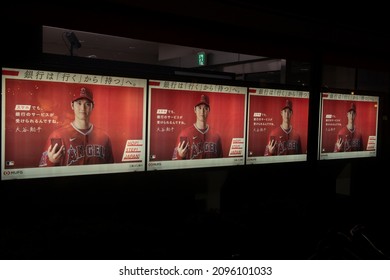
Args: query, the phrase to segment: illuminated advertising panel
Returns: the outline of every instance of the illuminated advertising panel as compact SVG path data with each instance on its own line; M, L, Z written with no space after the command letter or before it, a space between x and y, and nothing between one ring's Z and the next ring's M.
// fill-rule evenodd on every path
M148 147L147 158L147 170L157 170L238 165L244 165L245 141L245 124L247 91L247 87L170 81L150 80L149 85Z
M1 164L2 180L45 177L141 171L145 171L145 142L146 122L145 118L146 100L146 80L122 77L102 76L89 74L66 73L41 70L11 69L2 68L2 155Z
M247 143L246 164L256 164L284 162L307 161L308 120L309 108L309 92L283 89L249 88L248 115L248 132Z
M321 102L319 141L319 160L347 158L375 157L377 152L377 138L378 120L379 96L370 96L346 94L334 93L322 93Z

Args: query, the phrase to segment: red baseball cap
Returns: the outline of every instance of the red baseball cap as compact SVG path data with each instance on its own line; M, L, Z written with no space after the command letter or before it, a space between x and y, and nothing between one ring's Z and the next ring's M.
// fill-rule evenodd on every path
M85 87L81 87L78 93L79 94L74 94L72 101L73 102L80 99L86 99L93 103L94 103L93 98L93 94L89 89Z
M292 111L292 104L291 100L289 100L287 99L284 104L284 105L281 110L285 110L283 109L288 108Z
M209 99L207 95L201 95L199 102L195 105L195 107L199 105L204 104L208 106L209 107L210 107L209 103Z

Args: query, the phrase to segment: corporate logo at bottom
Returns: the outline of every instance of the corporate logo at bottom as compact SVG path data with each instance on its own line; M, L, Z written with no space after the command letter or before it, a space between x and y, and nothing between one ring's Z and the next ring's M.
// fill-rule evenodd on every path
M20 175L24 174L23 173L23 171L21 170L5 170L3 173L4 176Z

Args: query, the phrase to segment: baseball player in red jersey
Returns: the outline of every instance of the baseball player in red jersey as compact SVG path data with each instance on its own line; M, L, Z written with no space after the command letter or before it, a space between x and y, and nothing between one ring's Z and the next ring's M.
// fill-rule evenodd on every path
M274 129L270 132L264 155L266 156L279 155L284 155L301 154L301 142L299 133L295 132L292 127L291 122L292 113L293 113L291 100L287 100L281 110L282 124L278 127Z
M83 86L71 102L71 107L74 112L75 118L71 123L52 132L49 136L39 164L40 167L53 166L61 166L80 165L93 164L114 163L114 158L110 139L107 134L90 123L90 117L94 106L93 93L88 89Z
M175 160L190 159L223 158L223 153L221 139L219 134L213 131L206 122L210 111L209 99L207 95L201 95L200 100L194 107L194 111L196 115L196 121L193 125L182 130L179 135L177 140L172 159Z
M348 124L345 127L341 128L337 135L336 144L335 142L334 152L341 152L358 151L362 151L363 149L362 134L358 131L357 131L355 127L356 107L355 103L351 103L347 113Z

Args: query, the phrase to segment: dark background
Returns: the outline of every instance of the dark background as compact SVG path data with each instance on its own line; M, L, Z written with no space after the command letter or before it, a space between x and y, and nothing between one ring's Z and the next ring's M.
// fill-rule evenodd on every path
M1 182L1 213L0 254L3 259L296 259L322 258L329 259L377 259L385 257L370 247L361 232L365 233L382 252L389 256L388 203L386 160L389 156L388 91L380 94L381 104L378 151L378 157L320 162L316 160L317 133L309 134L307 162L188 170L93 175L6 181ZM248 1L199 1L187 7L180 1L150 3L146 1L132 4L117 0L56 3L47 5L32 3L9 7L2 11L2 67L26 67L92 71L98 74L108 72L112 75L148 75L152 78L167 78L170 74L169 70L150 66L137 66L126 63L46 56L42 54L42 25L54 26L146 40L265 56L307 61L311 62L310 79L310 102L309 131L316 131L323 64L383 71L389 76L389 36L385 26L386 8L352 6L345 10L332 6L308 7L252 4ZM363 224L366 229L349 232L357 224ZM348 191L339 191L346 186Z

